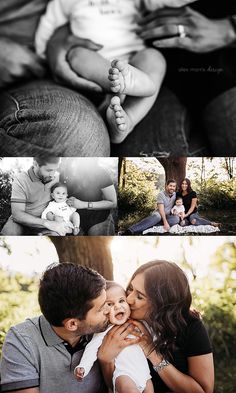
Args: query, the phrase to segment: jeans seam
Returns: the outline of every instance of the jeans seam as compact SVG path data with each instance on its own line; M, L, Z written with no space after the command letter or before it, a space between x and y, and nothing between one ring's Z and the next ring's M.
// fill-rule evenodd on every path
M9 96L13 102L14 102L16 106L16 110L14 112L14 117L15 119L18 124L22 124L18 117L18 113L19 113L21 109L20 110L20 106L17 100L11 95L9 95ZM7 135L8 134L13 126L15 126L15 124L12 124L6 131Z

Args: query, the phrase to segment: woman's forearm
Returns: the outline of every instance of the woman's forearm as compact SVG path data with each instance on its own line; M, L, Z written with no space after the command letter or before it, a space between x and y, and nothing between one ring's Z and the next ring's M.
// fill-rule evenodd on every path
M204 389L192 376L185 374L177 370L171 363L158 372L159 376L172 392L173 391L176 393L213 393L213 388L208 388ZM153 366L157 365L163 360L162 356L154 351L148 358L151 362Z

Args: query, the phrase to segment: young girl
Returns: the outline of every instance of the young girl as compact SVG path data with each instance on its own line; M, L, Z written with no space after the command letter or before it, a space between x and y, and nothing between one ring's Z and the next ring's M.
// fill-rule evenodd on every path
M69 21L71 30L74 35L82 38L86 38L101 44L101 51L97 52L79 47L73 48L68 54L67 58L72 69L83 78L96 82L107 93L111 93L107 96L106 111L106 117L112 143L121 143L133 129L144 117L148 113L155 101L165 74L166 65L162 54L153 48L146 48L143 41L136 33L138 28L137 19L143 10L151 10L166 6L182 6L194 0L65 0L51 0L48 5L46 13L41 19L35 38L36 50L40 56L45 56L47 43L55 30ZM176 35L181 35L181 30L176 25Z
M113 375L113 382L114 392L123 393L138 393L142 392L147 393L154 393L148 364L143 352L139 345L135 344L123 349L121 353L117 357L115 361L115 369ZM107 305L110 309L109 314L109 320L112 325L104 332L95 334L89 344L87 345L79 365L75 368L74 372L78 380L82 381L84 377L88 374L94 363L97 358L97 353L99 348L102 343L104 337L111 328L115 325L121 325L126 322L130 315L130 308L126 300L126 296L125 291L119 284L112 281L107 281L106 289L107 295Z
M49 202L48 206L46 208L42 213L41 218L53 221L62 222L60 221L70 222L74 225L73 232L74 236L78 234L80 230L80 217L75 208L69 206L66 202L68 196L67 189L67 185L58 182L52 186L51 191L51 196L53 201Z

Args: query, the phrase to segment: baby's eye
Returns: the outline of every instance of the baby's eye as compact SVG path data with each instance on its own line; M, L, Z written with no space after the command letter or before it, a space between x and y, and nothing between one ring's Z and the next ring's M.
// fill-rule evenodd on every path
M125 299L120 299L120 301L118 302L122 303L126 302Z
M105 303L107 304L107 306L111 307L112 305L113 304L109 302Z

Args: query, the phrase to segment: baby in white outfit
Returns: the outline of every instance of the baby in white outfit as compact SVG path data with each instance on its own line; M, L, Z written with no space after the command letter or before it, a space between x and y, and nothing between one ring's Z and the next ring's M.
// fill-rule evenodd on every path
M67 58L72 69L80 76L96 83L107 93L106 100L106 117L112 143L121 143L133 129L144 117L148 113L155 101L165 74L166 66L164 58L160 52L155 49L146 47L143 41L136 33L138 28L137 19L143 10L152 10L167 6L182 6L194 0L51 0L48 5L46 14L41 18L35 39L36 52L44 58L48 41L56 29L69 21L72 33L76 36L91 40L102 45L102 49L98 52L77 46L68 52Z
M67 205L66 201L68 196L67 189L66 185L58 182L52 186L51 191L51 196L53 201L49 202L48 206L46 208L42 213L41 218L46 219L52 221L62 222L63 221L67 223L70 222L74 225L73 234L76 235L80 232L80 217L75 208Z
M180 225L183 226L185 225L185 219L184 221L185 212L185 208L183 204L183 199L181 197L177 197L175 203L175 204L171 210L171 213L174 215L178 215L176 216L180 217Z
M130 391L135 392L154 393L149 367L145 356L140 346L136 344L133 344L123 349L115 359L115 369L113 375L113 392L119 392L120 390L128 392ZM75 375L79 381L82 381L90 371L97 358L97 353L99 348L102 343L104 337L111 328L115 325L121 325L125 323L129 317L130 313L130 308L126 300L125 290L119 284L112 281L108 281L106 290L107 294L107 304L110 310L109 313L109 320L112 325L104 332L95 334L92 339L86 347L79 365L74 370Z

